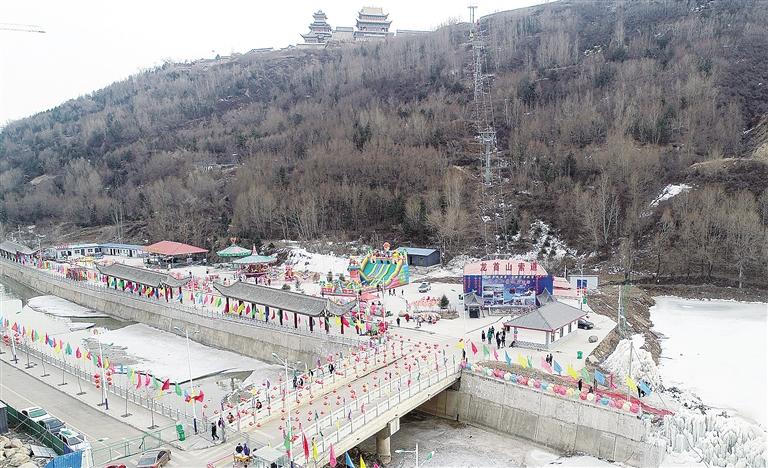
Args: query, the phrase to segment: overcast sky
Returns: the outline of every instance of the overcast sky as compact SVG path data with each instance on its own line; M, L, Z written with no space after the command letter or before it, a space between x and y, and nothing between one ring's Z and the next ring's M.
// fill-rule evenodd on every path
M239 1L221 0L0 0L0 22L40 25L46 34L0 31L0 124L51 108L67 100L93 91L169 59L180 61L211 57L263 47L282 47L302 41L299 34L307 32L314 10L324 9L332 26L355 26L356 12L364 5L382 6L389 14L393 29L432 29L452 18L468 19L468 0L366 0L362 1L322 0L281 1L269 2L262 0ZM471 0L478 8L478 17L488 13L542 3L543 0Z

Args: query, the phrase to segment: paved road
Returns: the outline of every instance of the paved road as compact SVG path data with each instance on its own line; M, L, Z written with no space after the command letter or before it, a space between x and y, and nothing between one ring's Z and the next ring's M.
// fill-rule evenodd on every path
M92 407L58 390L5 362L0 361L0 371L2 375L2 381L0 385L0 398L18 410L32 406L40 406L63 421L75 430L85 435L94 448L113 443L125 438L140 436L141 432L134 428L98 411Z

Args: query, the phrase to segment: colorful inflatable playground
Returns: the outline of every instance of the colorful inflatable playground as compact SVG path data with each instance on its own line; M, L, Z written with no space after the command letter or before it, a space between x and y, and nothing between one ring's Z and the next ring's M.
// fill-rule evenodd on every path
M320 282L322 293L326 295L354 295L361 294L366 292L393 288L408 284L410 279L409 270L407 262L407 255L404 249L391 250L388 242L383 244L383 250L372 249L359 261L355 258L351 258L347 269L349 274L347 279L341 275L337 279L330 276Z

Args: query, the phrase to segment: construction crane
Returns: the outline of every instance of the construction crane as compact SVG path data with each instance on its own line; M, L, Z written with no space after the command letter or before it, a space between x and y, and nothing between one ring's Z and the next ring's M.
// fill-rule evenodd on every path
M41 33L45 33L47 32L40 27L41 26L24 24L10 23L0 23L0 31L13 31L20 32Z

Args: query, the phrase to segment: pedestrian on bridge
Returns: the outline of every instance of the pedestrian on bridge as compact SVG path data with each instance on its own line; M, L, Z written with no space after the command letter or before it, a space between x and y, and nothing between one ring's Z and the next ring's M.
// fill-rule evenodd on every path
M215 441L219 440L219 438L217 434L217 428L215 423L211 423L211 432L212 440Z

